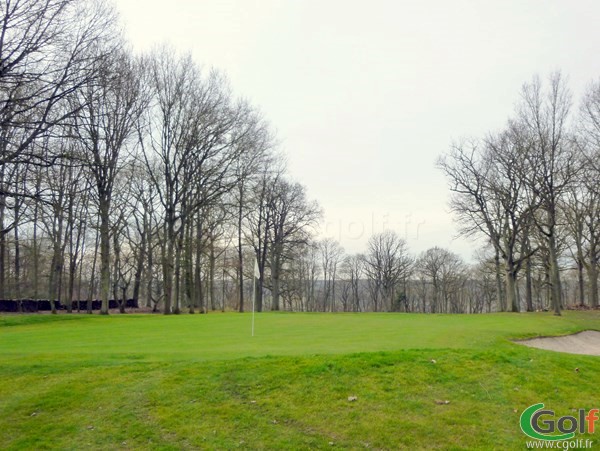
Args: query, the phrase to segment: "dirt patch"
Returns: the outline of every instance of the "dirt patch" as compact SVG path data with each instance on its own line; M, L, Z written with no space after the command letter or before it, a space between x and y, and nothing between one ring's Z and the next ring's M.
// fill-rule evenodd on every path
M589 330L570 335L555 337L543 337L526 340L516 341L518 343L531 347L542 349L575 354L580 354L600 356L600 331Z

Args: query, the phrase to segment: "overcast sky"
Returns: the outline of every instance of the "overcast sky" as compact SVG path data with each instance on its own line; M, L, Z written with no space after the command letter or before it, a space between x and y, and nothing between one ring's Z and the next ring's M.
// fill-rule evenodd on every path
M390 227L406 238L412 251L418 253L434 245L444 246L470 259L476 246L471 240L456 239L456 229L448 209L449 194L445 179L435 167L436 158L447 150L454 139L481 135L502 128L518 100L520 87L536 73L543 77L558 69L568 76L575 101L589 80L600 78L600 1L580 1L407 1L195 0L115 0L134 48L144 50L164 41L183 51L191 51L200 64L220 69L228 75L235 93L252 101L272 123L288 159L291 177L307 186L310 197L318 200L325 212L321 234L336 237L349 252L362 251L370 234Z

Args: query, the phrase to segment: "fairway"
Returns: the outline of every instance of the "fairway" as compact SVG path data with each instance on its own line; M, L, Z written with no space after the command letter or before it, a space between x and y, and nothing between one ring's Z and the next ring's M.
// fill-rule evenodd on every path
M511 342L515 339L566 334L588 329L600 330L599 312L566 312L562 318L548 313L471 315L264 313L256 315L256 337L251 337L251 315L235 313L199 315L92 315L8 315L0 317L0 373L4 382L0 389L0 448L5 449L232 449L312 449L337 447L353 449L449 448L462 449L524 449L526 438L518 428L519 414L531 404L541 402L566 415L571 408L598 408L597 376L600 372L600 357L572 355L528 348Z

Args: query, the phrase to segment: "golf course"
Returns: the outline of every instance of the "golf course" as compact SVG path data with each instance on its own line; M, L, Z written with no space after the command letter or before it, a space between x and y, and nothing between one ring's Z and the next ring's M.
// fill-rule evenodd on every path
M585 330L600 330L600 312L565 312L561 318L548 313L469 315L266 313L256 314L254 338L251 334L251 314L219 313L204 315L0 315L0 449L380 449L525 449L527 438L519 428L519 416L528 406L542 402L559 416L598 407L598 380L600 357L555 352L526 347L512 340L546 336L565 335ZM598 440L597 434L578 434L576 438Z

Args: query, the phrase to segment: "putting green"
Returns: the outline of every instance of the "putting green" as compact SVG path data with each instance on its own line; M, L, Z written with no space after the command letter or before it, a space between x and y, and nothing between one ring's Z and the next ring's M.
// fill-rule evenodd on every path
M600 312L566 312L562 318L548 313L472 315L438 315L371 313L366 314L270 313L255 314L255 336L251 338L251 314L221 313L202 315L114 315L108 316L70 315L0 316L0 353L5 359L18 360L28 355L41 361L57 359L72 360L103 358L149 360L209 360L272 355L304 355L391 351L403 349L468 348L486 348L492 346L512 346L511 339L553 335L564 335L586 329L600 329Z

